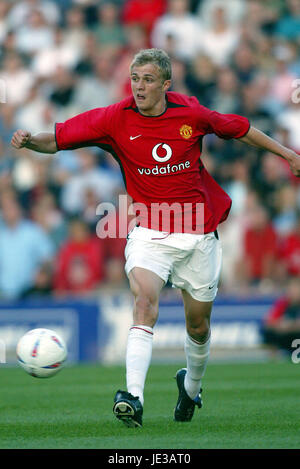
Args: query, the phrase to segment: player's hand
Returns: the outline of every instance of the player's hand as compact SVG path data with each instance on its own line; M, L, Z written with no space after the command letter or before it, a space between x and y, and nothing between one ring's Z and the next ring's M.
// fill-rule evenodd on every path
M19 149L23 148L30 140L31 138L31 133L27 131L19 129L15 132L14 133L11 140L11 144L14 148Z
M295 152L291 152L289 156L288 163L289 161L290 168L292 172L295 176L300 177L300 155L299 155Z

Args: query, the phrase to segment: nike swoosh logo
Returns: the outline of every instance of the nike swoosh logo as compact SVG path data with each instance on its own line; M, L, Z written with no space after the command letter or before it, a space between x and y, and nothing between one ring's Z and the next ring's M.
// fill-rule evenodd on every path
M210 289L214 288L214 284L213 286L209 286L208 288Z
M135 136L134 137L130 136L130 140L133 140L143 135L140 135L142 134Z

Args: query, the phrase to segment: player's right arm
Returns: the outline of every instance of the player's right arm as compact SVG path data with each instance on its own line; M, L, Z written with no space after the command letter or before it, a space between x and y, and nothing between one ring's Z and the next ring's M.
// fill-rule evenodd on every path
M46 133L42 132L34 136L29 132L25 130L19 129L13 133L11 141L11 145L16 149L27 148L36 151L36 152L52 154L57 152L58 150L54 133Z
M55 129L53 133L42 133L32 136L30 132L20 129L15 132L11 140L12 147L19 149L24 147L42 153L55 153L61 150L70 150L90 146L96 146L100 144L111 144L116 124L114 118L116 105L112 105L105 108L97 108L77 115L68 119L64 123L55 123Z

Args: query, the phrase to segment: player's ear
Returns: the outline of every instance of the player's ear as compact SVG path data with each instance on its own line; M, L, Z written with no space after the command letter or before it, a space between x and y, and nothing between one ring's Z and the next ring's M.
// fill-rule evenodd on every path
M163 84L163 91L166 91L170 88L171 84L171 80L165 80Z

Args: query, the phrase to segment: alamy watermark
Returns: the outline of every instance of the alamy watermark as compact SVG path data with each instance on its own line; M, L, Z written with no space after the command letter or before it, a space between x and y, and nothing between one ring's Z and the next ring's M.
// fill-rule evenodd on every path
M299 78L292 81L292 88L294 88L296 89L292 92L291 99L294 104L299 104L300 102L300 78Z
M96 227L96 233L99 238L126 238L128 234L139 222L143 227L169 233L173 232L182 233L204 234L204 203L183 203L175 202L171 204L165 202L159 203L154 202L149 205L141 203L131 203L128 207L128 199L126 195L119 195L118 207L109 202L100 203L96 209L96 215L101 216Z
M300 339L294 339L291 345L292 348L294 348L296 349L292 352L291 359L293 363L298 364L300 363Z

